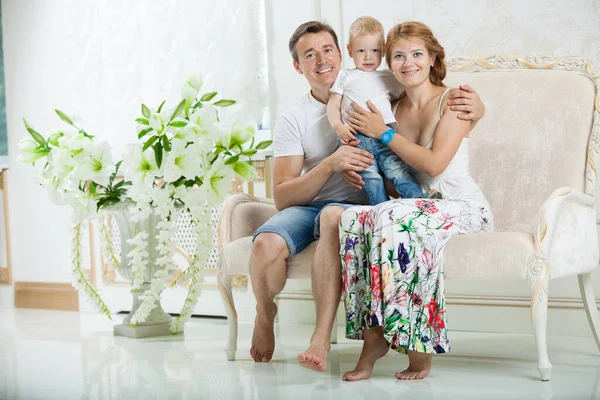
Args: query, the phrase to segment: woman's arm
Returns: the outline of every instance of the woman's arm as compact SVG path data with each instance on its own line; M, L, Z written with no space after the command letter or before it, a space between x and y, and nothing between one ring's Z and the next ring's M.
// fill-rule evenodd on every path
M414 168L431 176L437 176L445 170L457 151L462 140L471 129L471 121L458 119L459 112L447 108L436 128L431 149L421 146L410 141L399 134L395 134L388 145L397 155ZM389 129L384 123L382 115L372 103L368 102L370 112L353 105L355 112L347 111L350 117L347 119L351 126L366 135L380 140L382 133Z

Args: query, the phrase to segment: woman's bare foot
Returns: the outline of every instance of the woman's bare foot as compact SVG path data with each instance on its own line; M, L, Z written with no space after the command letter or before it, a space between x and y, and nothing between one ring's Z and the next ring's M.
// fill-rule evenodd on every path
M330 349L330 345L328 341L324 343L321 341L311 339L311 343L306 351L298 355L297 359L300 365L306 368L314 370L320 372L324 371L327 367L328 355Z
M357 364L354 370L346 372L343 376L343 381L354 381L368 379L371 374L376 361L385 355L389 350L389 345L383 336L383 329L378 327L379 328L372 328L364 331L364 344Z
M272 359L275 347L274 328L274 322L277 312L277 308L274 304L266 310L259 311L257 307L257 314L255 320L252 342L250 353L255 362L268 362Z
M432 354L415 352L416 351L408 351L409 363L409 367L405 370L401 372L397 372L395 375L397 379L404 380L417 380L422 379L428 375L430 371L432 362Z

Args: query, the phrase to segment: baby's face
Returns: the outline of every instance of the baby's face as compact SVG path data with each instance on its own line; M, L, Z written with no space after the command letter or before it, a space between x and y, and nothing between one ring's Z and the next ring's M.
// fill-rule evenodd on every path
M348 47L349 52L354 61L354 63L357 69L367 72L375 71L380 66L382 59L382 50L381 36L376 34L367 34L354 37Z

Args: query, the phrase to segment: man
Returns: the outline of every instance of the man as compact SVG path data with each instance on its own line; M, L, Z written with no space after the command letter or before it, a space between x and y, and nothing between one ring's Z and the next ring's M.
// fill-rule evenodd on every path
M341 293L341 272L338 229L341 213L353 204L366 204L366 199L361 189L364 184L358 173L373 163L372 153L350 146L337 147L336 135L327 120L326 111L330 88L335 81L341 66L341 54L336 34L329 25L313 21L301 24L288 42L294 68L308 80L311 90L298 104L281 115L274 129L274 198L276 207L282 211L270 219L255 232L250 267L252 286L257 302L257 311L250 354L257 363L271 361L275 346L273 325L277 310L273 298L285 287L287 259L303 250L314 240L319 239L313 260L312 289L316 307L316 326L308 349L298 357L299 364L321 372L325 369L330 345L330 335ZM484 107L476 93L466 86L462 91L457 91L448 98L452 109L468 112L461 119L479 120L483 115Z

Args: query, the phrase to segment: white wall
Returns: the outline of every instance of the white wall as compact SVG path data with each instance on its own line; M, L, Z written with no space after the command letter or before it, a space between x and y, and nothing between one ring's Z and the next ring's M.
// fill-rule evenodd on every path
M499 53L573 55L584 56L600 67L600 2L596 0L581 0L561 1L533 0L526 2L519 0L458 0L454 1L424 0L367 2L360 0L307 0L291 3L272 0L267 2L276 21L268 31L268 38L272 119L298 100L308 89L307 81L293 70L287 47L287 41L296 27L303 22L314 19L328 21L338 33L341 49L346 47L349 26L353 20L362 15L370 15L380 20L387 30L397 23L408 20L419 20L430 26L444 47L448 56ZM528 316L529 290L526 282L485 282L449 281L446 288L451 307L455 312L452 317L452 329L499 330L530 332L530 325ZM576 325L578 334L590 335L580 301L577 280L573 277L551 282L549 332L564 333ZM311 286L306 282L290 281L285 289L283 305L293 311L294 318L302 317L310 320L313 313L312 303L296 299L306 298ZM596 273L594 284L596 292L600 294L600 274ZM507 311L514 316L514 321L506 321L494 316L506 315ZM344 67L353 68L352 62L344 51ZM280 318L285 318L286 313L280 312Z

